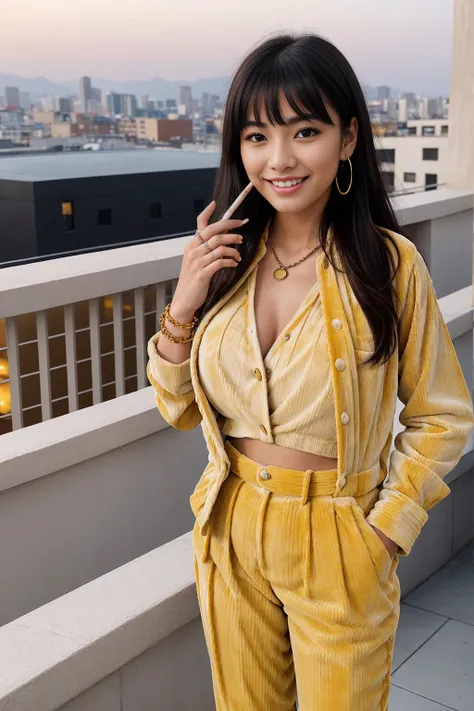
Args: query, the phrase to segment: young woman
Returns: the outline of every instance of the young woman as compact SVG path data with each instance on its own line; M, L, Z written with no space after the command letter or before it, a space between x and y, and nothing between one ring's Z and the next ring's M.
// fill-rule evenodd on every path
M201 423L210 457L190 501L196 520L193 532L196 583L218 711L291 711L297 694L300 711L379 711L387 708L393 644L399 616L400 587L396 572L399 555L407 555L427 518L427 511L450 493L442 478L457 464L473 425L472 402L424 261L412 242L401 235L379 172L367 108L358 80L346 59L331 43L315 35L279 35L266 41L248 54L233 78L226 103L220 163L213 201L198 218L196 236L185 247L181 272L174 297L161 316L161 329L148 343L148 374L161 416L176 429L189 430ZM218 219L250 180L254 186L238 210L239 219ZM405 406L400 417L405 429L398 435L388 464L397 395Z

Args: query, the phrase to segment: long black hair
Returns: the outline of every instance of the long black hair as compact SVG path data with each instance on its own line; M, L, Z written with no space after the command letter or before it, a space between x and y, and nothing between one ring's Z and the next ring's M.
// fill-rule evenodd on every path
M387 360L397 347L399 325L395 303L395 290L392 283L400 261L400 255L394 240L384 229L399 232L400 228L390 203L377 160L369 115L361 86L349 62L333 44L318 35L285 33L267 39L248 54L237 69L231 82L225 106L222 135L222 155L215 183L213 197L217 203L211 222L217 221L249 181L240 155L241 133L251 109L258 122L262 107L273 125L285 125L278 102L281 90L294 111L304 119L310 114L327 124L333 124L326 107L328 103L339 116L342 131L347 130L354 116L358 122L358 140L351 159L354 178L350 192L342 197L334 184L321 222L320 241L324 251L334 267L333 252L335 248L356 297L367 318L374 340L374 351L369 361L374 364ZM239 230L245 238L239 249L242 259L237 267L220 269L213 275L206 300L197 313L199 320L240 277L254 258L263 230L275 211L271 204L254 188L233 217L240 219L248 216L250 222ZM397 265L389 247L387 240L391 241L397 255ZM348 175L346 170L342 190L346 189ZM328 235L331 228L332 237L328 246Z

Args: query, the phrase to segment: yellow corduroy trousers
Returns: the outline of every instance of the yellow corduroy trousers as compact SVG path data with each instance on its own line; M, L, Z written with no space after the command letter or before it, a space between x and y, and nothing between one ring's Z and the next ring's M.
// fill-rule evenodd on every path
M385 546L365 519L380 490L363 491L365 474L349 475L344 489L335 497L336 470L315 472L262 465L243 455L228 442L224 444L232 466L212 511L209 530L203 536L196 522L193 532L195 572L199 604L211 669L217 711L293 711L297 695L299 711L387 711L394 637L399 618L400 588L397 574L398 554L392 559Z

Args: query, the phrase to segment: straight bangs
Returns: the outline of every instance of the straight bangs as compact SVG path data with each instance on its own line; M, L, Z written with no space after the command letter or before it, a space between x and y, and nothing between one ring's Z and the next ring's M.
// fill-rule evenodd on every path
M242 87L236 98L236 105L232 115L235 122L234 128L234 134L240 134L249 119L263 124L266 116L272 125L286 125L281 112L280 97L282 91L288 103L297 115L303 120L319 120L324 123L333 124L326 107L325 97L313 72L305 70L293 63L286 57L276 61L271 60L266 68L256 67L249 79Z

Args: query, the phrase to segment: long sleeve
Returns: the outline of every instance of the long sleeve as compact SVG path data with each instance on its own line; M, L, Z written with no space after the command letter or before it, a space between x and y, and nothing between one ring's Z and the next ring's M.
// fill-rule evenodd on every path
M191 430L201 423L202 417L195 400L190 371L190 359L178 364L167 361L158 354L156 347L161 331L159 331L148 341L147 350L149 359L146 370L148 379L154 390L156 405L164 420L174 428L182 430Z
M410 276L406 302L401 316L399 350L399 383L398 396L404 405L399 421L406 428L396 436L386 478L378 500L366 519L377 528L399 545L399 555L407 555L428 517L426 512L451 492L443 479L459 461L474 424L472 401L449 333L441 313L428 269L421 255L417 251L415 263Z

